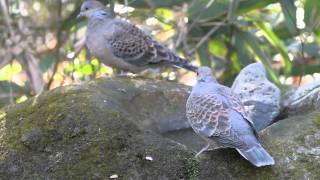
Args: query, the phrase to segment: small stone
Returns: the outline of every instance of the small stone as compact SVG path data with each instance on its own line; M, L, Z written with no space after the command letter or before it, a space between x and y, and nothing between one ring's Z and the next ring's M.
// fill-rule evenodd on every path
M320 80L315 80L311 82L303 85L299 87L294 91L288 91L285 95L284 106L288 109L289 109L290 114L296 114L300 112L304 112L305 113L319 108L320 106Z
M274 118L278 115L280 111L281 95L279 88L269 81L267 77L266 71L262 63L254 63L247 66L243 69L241 71L235 80L232 86L233 92L239 96L255 126L256 130L260 131L264 129L273 122Z
M118 92L119 91L123 93L127 93L127 91L126 90L122 88L118 88Z
M317 80L313 81L304 85L299 87L295 92L291 98L292 102L292 103L296 101L298 101L304 97L308 95L313 91L318 90L320 87L320 80Z
M118 175L116 174L112 175L108 178L111 179L117 179L118 177Z
M153 158L150 156L146 156L145 159L149 161L153 161Z
M75 137L79 135L81 131L82 130L78 127L75 127L71 135L71 137Z
M24 145L29 148L34 149L38 148L39 146L39 142L43 136L43 132L41 128L35 128L30 130L24 134L22 136L20 140L22 143Z

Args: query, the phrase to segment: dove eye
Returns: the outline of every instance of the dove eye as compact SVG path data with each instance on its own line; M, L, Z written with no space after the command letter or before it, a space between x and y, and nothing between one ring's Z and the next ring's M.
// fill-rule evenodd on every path
M89 10L88 6L87 8L86 6L85 10Z

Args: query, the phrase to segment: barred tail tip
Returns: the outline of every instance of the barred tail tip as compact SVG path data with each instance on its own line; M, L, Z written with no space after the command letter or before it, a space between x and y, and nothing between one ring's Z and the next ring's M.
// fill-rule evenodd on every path
M185 59L179 58L179 61L174 62L173 64L178 67L183 68L190 71L197 72L198 69L199 68L191 64Z
M272 165L276 164L275 163L274 160L266 150L261 146L257 146L252 148L251 148L248 150L243 150L237 149L238 152L246 159L250 162L257 167Z
M182 64L181 67L185 69L190 71L197 72L198 69L199 68L188 63L184 64Z

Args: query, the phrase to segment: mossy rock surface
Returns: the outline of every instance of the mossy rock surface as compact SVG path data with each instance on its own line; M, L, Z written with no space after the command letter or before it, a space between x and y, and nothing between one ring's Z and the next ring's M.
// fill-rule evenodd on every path
M107 79L103 78L80 85L63 87L44 93L21 104L6 107L0 111L0 179L106 179L115 174L121 179L278 179L282 178L299 179L320 179L320 138L319 123L320 115L315 112L305 115L295 116L278 122L263 132L261 138L263 145L275 158L276 165L271 167L256 168L241 157L234 149L221 149L206 153L197 159L193 158L195 151L201 148L202 141L191 131L185 117L185 103L191 88L174 83L155 80L120 78Z

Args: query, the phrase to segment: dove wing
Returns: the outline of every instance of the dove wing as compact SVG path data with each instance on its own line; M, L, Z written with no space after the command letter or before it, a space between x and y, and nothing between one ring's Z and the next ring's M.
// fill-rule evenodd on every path
M220 90L219 92L218 90L219 95L226 97L227 100L228 100L231 108L240 114L243 118L244 119L249 123L253 130L256 137L258 137L258 134L254 127L254 123L253 122L244 108L244 107L239 97L232 92L230 88L224 87L223 86ZM227 97L225 96L229 96Z
M107 40L112 52L116 57L120 58L129 63L139 66L144 66L144 65L161 63L166 60L167 54L167 49L163 46L157 42L152 39L152 38L137 27L131 24L124 21L119 21L115 20L114 22L117 27L118 25L118 31L114 32L113 36L108 38Z
M215 139L223 145L230 147L242 147L246 145L242 141L238 136L238 135L232 128L229 111L231 110L231 106L223 97L218 94L212 94L200 95L193 95L188 99L187 106L187 117L189 120L193 129L199 134L203 136Z

